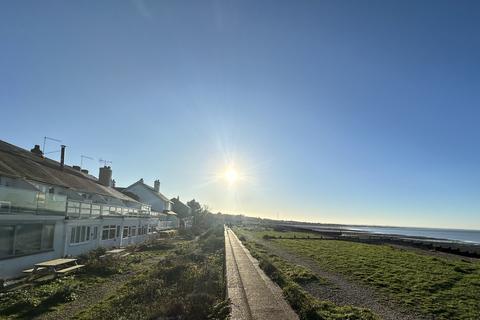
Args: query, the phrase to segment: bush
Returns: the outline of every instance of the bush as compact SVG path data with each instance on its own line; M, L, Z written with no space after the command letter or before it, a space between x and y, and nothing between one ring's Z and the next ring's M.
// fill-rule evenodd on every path
M213 233L208 236L208 237L201 240L200 243L202 250L208 253L212 253L222 249L224 248L224 239L223 235L220 237Z
M285 280L281 273L276 266L266 259L261 259L259 265L262 270L274 281L281 286L285 285Z
M122 265L122 261L112 256L105 256L101 258L99 257L90 257L85 263L85 267L83 272L90 274L101 276L107 276L115 274L122 273L123 271Z

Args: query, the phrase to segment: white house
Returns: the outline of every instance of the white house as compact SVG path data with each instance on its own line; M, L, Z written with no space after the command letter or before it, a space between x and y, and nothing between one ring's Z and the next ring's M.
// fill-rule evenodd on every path
M165 228L169 227L174 228L178 228L178 221L176 213L172 211L172 201L160 192L160 180L154 180L154 187L145 184L143 179L139 180L126 188L116 188L127 195L143 203L150 205L152 211L158 214L161 218L160 228Z
M112 169L107 167L100 168L98 179L76 166L71 167L64 164L65 147L63 145L60 163L44 157L38 145L30 151L0 141L0 279L8 279L19 275L23 269L31 268L35 263L61 257L78 255L100 246L105 247L122 246L143 241L161 225L165 219L165 214L159 214L152 211L150 206L132 198L111 187Z

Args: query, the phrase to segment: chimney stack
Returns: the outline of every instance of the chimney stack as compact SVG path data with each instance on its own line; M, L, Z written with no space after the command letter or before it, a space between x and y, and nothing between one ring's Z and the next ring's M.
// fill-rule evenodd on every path
M33 149L30 150L32 153L43 158L43 154L42 150L41 150L39 145L35 145Z
M99 169L99 175L98 182L102 185L109 187L111 186L112 175L112 171L110 166L105 166Z
M61 145L61 159L60 164L62 169L64 167L65 159L65 150L66 146L65 145Z
M154 181L154 190L157 192L161 191L160 190L160 182L158 179Z

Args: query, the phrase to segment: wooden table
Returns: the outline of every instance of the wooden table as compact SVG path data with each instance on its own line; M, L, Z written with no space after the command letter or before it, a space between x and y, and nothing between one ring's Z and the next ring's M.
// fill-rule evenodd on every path
M46 261L39 263L35 264L35 268L36 267L55 268L62 265L67 264L74 262L76 263L77 259L69 258L71 259L57 259Z
M33 268L22 271L25 273L29 273L32 275L47 273L51 273L56 275L59 274L63 274L83 267L84 265L77 264L77 259L71 258L69 259L58 259L50 260L42 262L35 264Z

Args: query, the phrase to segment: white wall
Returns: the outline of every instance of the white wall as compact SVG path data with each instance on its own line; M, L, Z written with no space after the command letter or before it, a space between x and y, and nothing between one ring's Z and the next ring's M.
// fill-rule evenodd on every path
M153 211L163 212L165 210L169 210L171 209L169 200L168 202L160 199L160 198L153 194L153 192L140 184L136 184L126 189L126 190L136 195L139 199L139 201L150 205Z
M32 268L34 264L42 261L54 259L62 257L65 232L64 225L64 217L54 216L28 215L28 214L23 215L17 214L19 215L0 215L0 224L17 224L29 222L34 223L55 223L53 250L21 256L0 259L0 279L6 279L15 277L21 275L23 270Z
M0 215L0 224L6 224L8 225L28 222L37 223L55 223L54 240L53 250L29 255L0 259L0 279L9 279L22 275L22 270L31 268L37 263L67 256L77 256L87 252L98 247L103 247L108 248L116 246L125 246L145 241L149 235L138 235L138 226L147 225L155 225L159 220L155 218L123 217L109 217L86 219L73 219L67 220L62 216L45 216L26 214L24 215ZM75 226L91 226L90 231L91 235L90 240L82 243L74 244L70 244L71 229ZM120 226L120 234L113 239L105 240L101 241L103 226L111 225ZM137 232L135 237L122 238L123 226L137 226ZM97 239L92 238L94 226L98 226L98 232Z

